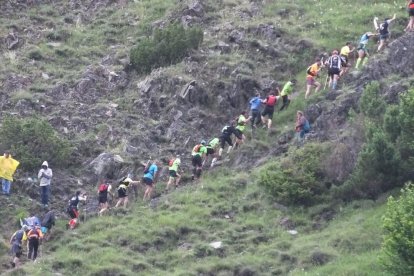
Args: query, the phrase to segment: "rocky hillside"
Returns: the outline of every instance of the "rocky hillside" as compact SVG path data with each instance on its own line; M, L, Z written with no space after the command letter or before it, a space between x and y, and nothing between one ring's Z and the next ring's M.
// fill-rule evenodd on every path
M241 111L247 109L247 101L257 90L264 94L292 77L304 77L301 73L316 55L325 52L315 26L330 23L339 11L327 12L318 24L312 17L321 7L264 1L149 1L98 0L94 1L40 1L19 0L0 3L3 44L0 50L4 61L0 66L1 96L0 115L22 118L36 115L46 119L61 136L69 139L76 149L71 158L73 162L69 168L59 168L59 164L50 164L56 169L52 205L61 211L68 196L76 189L92 190L98 179L105 177L116 179L128 173L138 177L142 172L138 162L152 158L164 158L177 153L184 154L184 167L188 172L189 162L188 150L200 140L217 136L222 126ZM410 33L393 42L385 53L374 58L362 72L355 72L345 78L341 91L317 95L306 103L305 112L314 127L309 140L332 143L332 164L329 168L329 179L335 183L345 181L354 168L364 141L363 130L349 120L351 112L359 112L359 100L366 84L377 79L388 102L397 103L399 94L411 86L414 67L410 63L414 38ZM143 37L150 36L155 29L162 28L172 23L179 23L186 27L202 26L205 41L178 64L153 70L149 75L139 75L129 67L129 51ZM289 150L295 109L304 107L303 95L298 95L289 112L276 117L276 129L272 131L271 136L250 142L224 162L235 171L249 171L278 156L283 156ZM37 210L37 184L29 179L33 173L21 171L17 173L16 189L20 194L12 197L11 201L1 198L1 204L8 207L5 217L14 219L30 208ZM345 39L335 33L327 47L340 38L340 43L360 35L360 26L349 32L350 26L341 26L347 30ZM372 10L384 13L389 7L384 4ZM370 20L357 17L356 22L363 24ZM2 230L10 232L10 226L2 225ZM63 265L55 263L57 271ZM165 271L161 266L154 265L161 271ZM300 25L296 18L302 18ZM342 5L350 5L346 0Z

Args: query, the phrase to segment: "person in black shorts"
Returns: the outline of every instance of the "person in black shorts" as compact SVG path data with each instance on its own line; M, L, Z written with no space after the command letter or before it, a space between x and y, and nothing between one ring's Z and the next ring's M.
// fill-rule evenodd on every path
M227 155L231 150L233 146L233 143L231 137L234 134L238 139L242 139L242 135L241 137L240 133L237 133L235 127L234 128L235 123L233 120L230 124L225 126L222 130L221 135L219 138L220 142L219 157L221 157L226 143L230 146L229 147L227 151ZM238 137L236 136L239 135Z
M98 199L100 210L98 214L98 215L102 215L107 209L108 211L108 194L110 194L113 198L113 195L111 191L112 187L110 183L108 182L107 182L99 185L98 192Z
M332 54L325 63L328 67L329 85L329 86L332 90L336 90L338 81L342 66L345 62L345 61L339 54L338 50L333 50Z
M280 94L277 92L271 92L270 95L267 96L264 102L265 106L265 107L261 115L261 119L263 124L263 128L266 128L266 126L268 130L270 130L272 123L273 116L274 112L275 106L279 97L274 94ZM279 89L276 90L279 91ZM267 120L266 118L267 115Z

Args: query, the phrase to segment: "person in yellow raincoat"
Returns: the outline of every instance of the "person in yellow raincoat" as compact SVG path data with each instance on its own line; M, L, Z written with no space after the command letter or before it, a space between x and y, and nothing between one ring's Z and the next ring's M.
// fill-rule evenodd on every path
M10 192L11 184L13 180L13 175L17 168L20 163L16 160L11 157L10 152L6 151L3 156L0 157L0 176L2 184L2 190L3 194L9 196Z

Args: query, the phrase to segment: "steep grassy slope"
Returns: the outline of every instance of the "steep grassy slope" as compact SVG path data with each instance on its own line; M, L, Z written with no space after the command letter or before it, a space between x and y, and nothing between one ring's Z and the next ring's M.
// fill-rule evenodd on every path
M36 264L27 266L15 272L47 275L57 271L63 274L133 275L138 272L155 275L184 275L203 274L207 275L252 274L286 274L295 268L295 273L332 260L331 264L314 272L326 275L336 273L339 266L345 275L368 270L367 263L353 261L360 256L370 263L369 267L373 272L380 271L375 260L375 251L379 246L379 218L383 208L371 202L357 203L338 211L338 217L326 228L314 228L314 216L323 213L323 205L310 210L293 209L285 213L277 210L255 183L255 179L243 173L232 176L227 171L217 171L198 186L188 187L165 197L154 210L140 203L128 214L119 213L102 219L91 219L75 232L63 233L63 220L57 227L57 239L44 245L44 257ZM136 84L145 76L128 75L129 86L110 93L98 94L96 86L91 90L96 97L89 101L88 108L96 112L96 120L88 121L90 114L84 113L85 105L80 104L90 94L76 95L73 100L65 94L50 88L74 86L84 77L80 72L87 71L86 66L114 59L107 68L118 72L123 70L129 49L134 44L136 37L149 34L148 29L154 20L170 16L178 9L173 1L132 1L124 8L67 6L66 0L38 6L12 14L15 26L53 26L53 31L48 29L16 51L2 51L6 58L1 76L4 84L9 84L13 74L26 75L31 81L4 92L6 99L12 99L2 109L7 114L18 108L19 99L38 104L37 99L48 99L48 103L55 101L53 112L46 114L50 120L68 114L70 138L83 141L82 154L92 156L103 150L123 153L123 138L132 135L130 129L118 126L119 120L112 120L99 113L112 101L118 104L122 119L132 117L131 125L148 119L139 117L138 108L134 101L143 96L136 93ZM185 82L195 77L215 78L215 70L223 65L233 69L241 65L243 70L253 68L252 78L268 75L283 81L294 75L312 61L311 53L291 54L288 49L281 59L258 55L255 48L235 50L227 54L219 54L211 50L219 38L225 40L228 30L222 27L231 21L235 27L247 29L270 23L281 26L287 37L298 36L326 49L340 46L347 40L356 40L365 30L372 30L373 15L386 16L396 6L385 1L361 3L361 8L351 15L344 11L355 4L350 1L335 2L326 1L299 3L292 1L266 1L263 6L258 5L258 15L250 16L252 4L248 1L233 1L207 1L211 8L203 25L206 30L205 42L202 46L202 54L195 52L194 57L201 56L203 67L197 68L197 73L188 73L185 62L160 70L166 74L168 80ZM290 129L296 109L305 107L302 94L292 103L290 110L276 117L276 125L284 130ZM280 219L289 215L300 233L294 238L279 225ZM10 206L3 218L16 219L15 206ZM90 9L89 18L77 19L75 15L83 9ZM208 245L215 241L223 241L223 248L216 250ZM249 39L255 45L262 45L261 37L252 35ZM260 144L266 149L271 149L273 141L272 137ZM34 108L19 114L23 116L42 112ZM66 96L60 100L48 98L56 93ZM166 146L166 141L157 141L157 148ZM404 20L400 19L394 27L401 29ZM102 145L95 145L96 137L105 141ZM151 118L151 126L163 122ZM237 77L229 76L226 80L230 83ZM23 208L30 208L30 204L18 204ZM63 131L63 126L56 124L56 128ZM399 16L403 14L402 8L398 7ZM280 62L283 67L271 67ZM42 72L52 77L48 81ZM140 128L130 128L139 134ZM353 25L344 22L353 19ZM109 144L110 136L116 141ZM205 136L211 133L204 129ZM247 148L254 149L251 143ZM366 217L366 223L360 223Z
M119 213L107 217L90 219L79 228L45 245L44 255L40 262L23 268L22 272L37 275L46 275L58 272L64 274L113 275L192 275L285 275L294 268L293 275L302 275L302 269L307 269L333 261L331 265L320 271L335 273L339 268L343 275L350 275L354 272L367 271L367 275L376 275L381 271L375 258L380 242L380 217L384 210L381 202L361 201L339 209L337 215L326 228L319 229L316 219L310 218L321 211L316 209L281 211L276 209L255 183L255 178L243 173L234 176L221 170L210 175L201 183L180 189L169 195L162 198L155 208L150 208L145 204L140 204L127 214ZM296 225L297 235L290 235L280 222L287 218ZM222 241L222 248L214 249L209 243ZM353 256L364 256L365 262L352 262Z

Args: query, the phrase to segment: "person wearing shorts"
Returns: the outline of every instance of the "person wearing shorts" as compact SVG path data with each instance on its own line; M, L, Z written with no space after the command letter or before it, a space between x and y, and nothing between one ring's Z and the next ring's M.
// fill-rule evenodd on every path
M176 188L178 187L181 176L178 172L181 164L180 155L177 155L175 159L171 161L173 162L172 163L169 167L169 180L166 187L166 191L168 191L170 186L174 183Z
M230 146L229 147L227 151L227 153L228 155L233 147L233 143L231 137L233 134L236 135L236 130L234 126L235 124L233 120L229 125L224 126L221 132L221 136L219 138L220 142L219 157L221 157L226 143ZM240 137L239 137L240 139L242 138Z
M125 177L119 181L119 185L117 189L118 199L117 204L116 202L115 208L117 208L122 205L123 205L124 208L127 208L128 202L128 196L127 191L128 193L128 188L132 181L133 180L128 177Z
M204 162L204 163L208 162L209 156L213 157L211 162L210 167L213 167L218 157L218 148L219 148L221 143L219 138L212 138L208 143L206 147L207 147L206 159Z
M11 264L13 268L18 267L20 264L20 259L23 253L22 246L23 242L27 240L27 233L29 229L29 227L25 225L21 229L15 232L10 239L11 249L12 254L14 255Z
M263 124L263 128L266 128L266 126L268 130L270 130L272 123L273 116L274 112L275 105L276 105L279 98L279 96L274 95L276 94L275 92L271 92L270 95L268 95L264 101L265 107L261 115L261 119ZM266 117L267 115L267 119Z
M339 54L338 50L333 50L332 54L328 59L325 64L328 68L329 83L329 87L333 90L336 90L338 81L342 66L345 62L345 61Z
M349 62L349 56L355 49L355 47L352 47L352 42L347 42L346 45L341 48L340 52L340 56L344 59L345 63L343 64L342 65L342 69L340 75L341 76L346 73L348 72L348 68L352 66Z
M370 32L366 32L361 36L358 48L357 49L358 53L358 57L355 68L358 69L359 69L360 65L364 66L367 62L368 61L369 53L367 47L367 45L369 41L369 39L377 35L375 34Z
M153 164L150 165L147 172L144 172L143 182L146 186L146 191L145 189L143 200L145 201L146 199L150 200L155 185L158 178L159 172L158 168L159 162L158 160L155 160Z
M307 72L306 82L306 86L305 99L306 99L310 96L312 87L315 87L315 92L316 94L319 90L321 86L321 84L314 79L318 76L318 75L321 68L321 62L320 58L316 58L315 63L308 67Z
M394 15L391 19L389 18L385 18L383 22L380 24L378 24L378 19L376 16L374 19L374 26L377 32L379 32L379 36L380 42L378 47L377 50L379 52L384 48L389 38L389 26L393 20L394 21L396 18L396 14L394 14Z
M289 81L283 86L282 92L281 90L280 96L282 97L282 102L283 102L282 106L279 111L281 111L289 106L290 102L289 95L292 94L294 85L296 84L296 79L293 79Z

